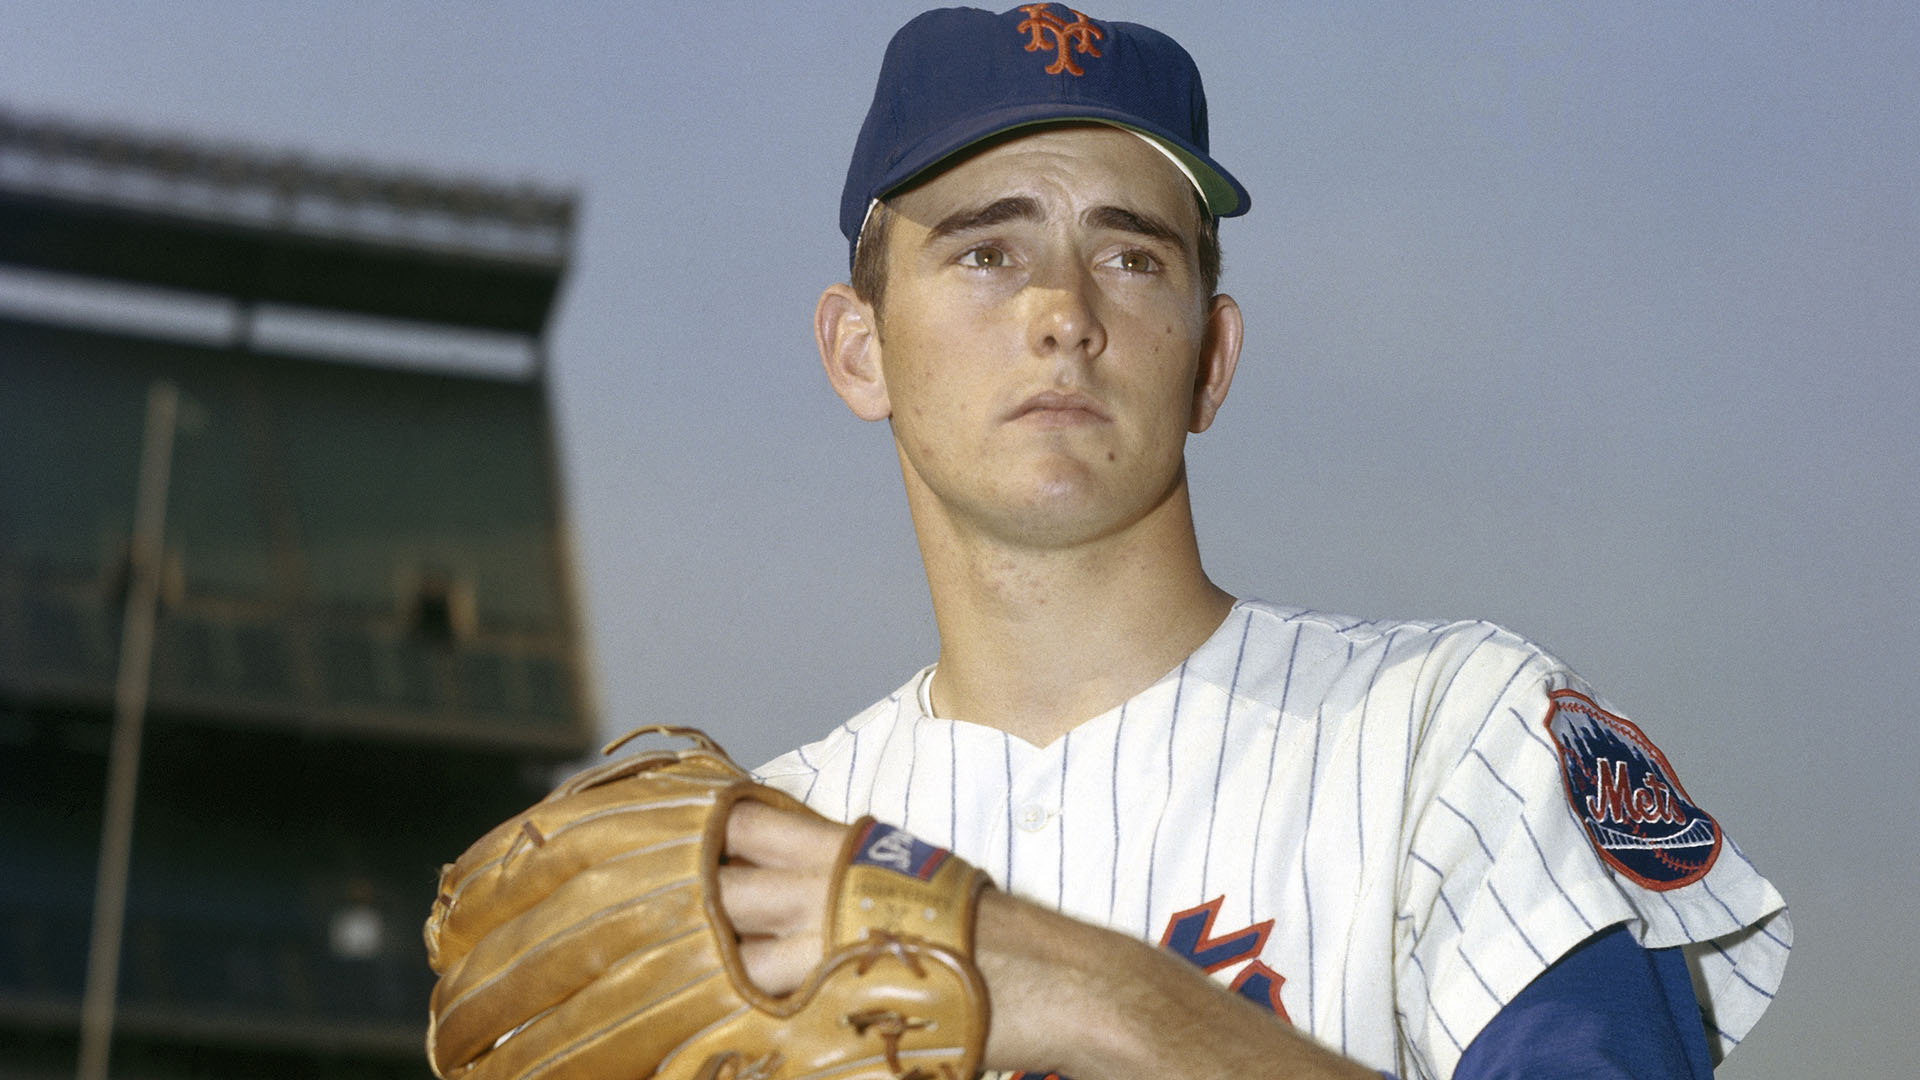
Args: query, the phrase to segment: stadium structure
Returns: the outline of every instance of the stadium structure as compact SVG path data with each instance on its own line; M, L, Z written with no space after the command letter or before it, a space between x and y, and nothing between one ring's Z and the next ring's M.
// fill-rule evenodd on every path
M548 391L546 336L567 267L576 204L568 193L427 175L0 112L0 1075L23 1077L422 1077L427 970L419 931L443 861L546 790L557 771L587 755L595 733Z

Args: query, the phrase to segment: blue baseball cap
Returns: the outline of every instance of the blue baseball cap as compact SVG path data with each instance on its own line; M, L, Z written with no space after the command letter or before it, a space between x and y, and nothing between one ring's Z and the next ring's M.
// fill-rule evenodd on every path
M1200 75L1190 55L1171 37L1139 24L1093 20L1065 6L1037 3L999 14L972 8L941 9L920 14L900 29L887 47L874 98L856 144L841 201L840 230L854 244L873 202L945 167L985 141L1026 127L1072 121L1105 123L1135 132L1166 153L1189 177L1211 213L1220 218L1246 213L1251 201L1243 186L1210 156L1206 103Z

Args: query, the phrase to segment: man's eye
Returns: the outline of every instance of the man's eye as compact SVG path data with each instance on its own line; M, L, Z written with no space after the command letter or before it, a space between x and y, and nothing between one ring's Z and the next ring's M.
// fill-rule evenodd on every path
M1132 250L1115 255L1109 262L1112 267L1133 273L1153 273L1160 270L1160 265L1154 257L1144 251Z
M960 261L961 265L971 268L1002 268L1008 265L1008 256L1002 249L984 246L968 250L962 255Z

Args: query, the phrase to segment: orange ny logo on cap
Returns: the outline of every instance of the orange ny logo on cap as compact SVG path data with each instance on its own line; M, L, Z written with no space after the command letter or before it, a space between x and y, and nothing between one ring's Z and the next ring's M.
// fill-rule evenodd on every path
M1103 32L1080 11L1069 9L1075 17L1075 22L1068 23L1049 12L1050 4L1024 5L1019 9L1029 15L1016 29L1030 31L1032 36L1025 47L1026 51L1035 52L1055 47L1058 58L1045 69L1048 74L1069 73L1076 76L1084 75L1084 70L1075 64L1072 58L1074 52L1098 58L1102 55L1092 41L1105 37ZM1050 31L1054 41L1050 45L1043 35Z

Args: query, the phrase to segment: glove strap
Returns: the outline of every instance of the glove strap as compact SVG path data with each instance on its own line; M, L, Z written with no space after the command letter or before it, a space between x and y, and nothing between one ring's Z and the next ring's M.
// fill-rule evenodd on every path
M854 944L876 930L898 938L915 938L948 949L963 957L972 956L974 923L979 893L988 882L985 874L946 850L921 841L909 833L866 816L855 822L839 855L838 868L829 902L827 936L831 948Z

